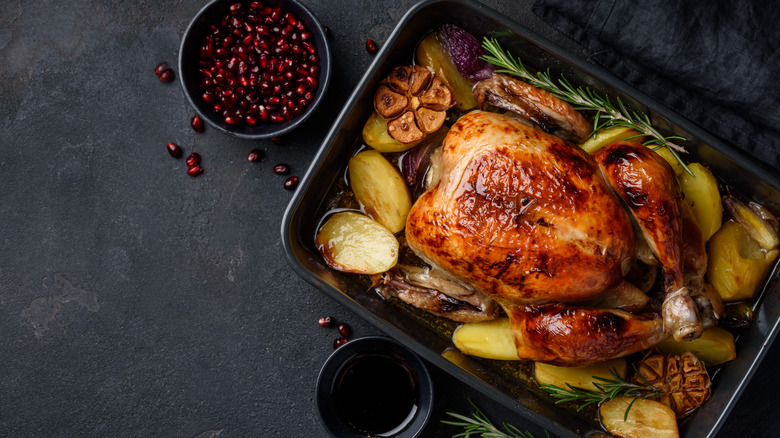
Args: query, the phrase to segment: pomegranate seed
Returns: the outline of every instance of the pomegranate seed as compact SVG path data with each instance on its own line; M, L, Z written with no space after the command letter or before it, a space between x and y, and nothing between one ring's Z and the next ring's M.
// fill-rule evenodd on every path
M351 333L351 329L348 324L342 322L337 325L337 329L341 335L342 337L347 338L349 337Z
M195 166L199 164L201 159L200 155L196 152L192 152L186 159L186 162L187 166L191 167Z
M167 144L167 149L170 155L175 158L181 158L183 154L181 149L180 146L172 142L171 142Z
M203 168L199 165L194 165L196 166L189 167L187 170L187 174L191 176L192 177L196 177L202 173L203 173Z
M269 110L262 106L259 108L259 112L258 114L260 118L260 121L264 122L269 120L270 115Z
M320 326L328 328L333 326L333 320L330 316L327 316L319 318L318 323Z
M288 173L289 172L289 168L286 164L282 163L279 163L274 167L273 172L279 175L283 175Z
M374 54L376 53L378 49L377 44L372 40L367 38L366 43L366 49L369 54Z
M262 151L258 149L253 149L249 154L247 158L247 160L251 162L255 162L261 160L263 155Z
M196 115L192 117L191 122L191 128L197 132L204 132L205 128L203 120L197 115Z
M288 190L292 190L296 188L299 182L299 178L296 176L290 176L285 180L284 184L284 188Z
M167 69L168 69L168 66L166 62L161 62L156 66L155 71L154 69L156 75L159 76Z
M278 145L282 145L284 144L284 140L280 137L273 137L272 136L271 141Z
M336 349L340 347L345 344L348 340L345 338L339 338L333 341L333 348Z
M173 81L175 76L173 70L169 68L163 70L159 76L159 81L165 83L169 83Z

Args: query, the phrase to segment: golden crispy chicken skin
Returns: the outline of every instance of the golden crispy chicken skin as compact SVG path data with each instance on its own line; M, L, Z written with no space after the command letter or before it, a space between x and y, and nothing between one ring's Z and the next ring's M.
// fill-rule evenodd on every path
M584 366L601 362L608 358L618 357L637 352L652 347L666 337L662 327L661 319L654 314L636 315L616 309L578 308L557 304L541 306L525 306L508 308L519 357L552 364Z
M593 159L574 145L515 120L495 113L476 111L464 116L452 127L443 144L441 179L414 204L407 219L406 236L409 245L426 261L447 271L506 306L552 302L570 302L590 297L619 282L631 261L634 237L629 217L603 180Z
M664 323L658 314L636 315L622 310L585 307L585 299L598 297L620 283L633 261L636 243L629 215L604 178L596 160L573 144L500 114L476 111L463 116L451 129L442 145L440 179L415 202L407 218L406 237L409 246L424 260L497 301L509 316L519 357L563 365L586 365L625 355L651 347L665 337ZM666 257L659 257L671 283L677 285L681 259L670 247ZM677 203L679 190L659 188L653 201ZM649 237L654 238L653 248L659 256L658 245L675 244L662 239L663 229ZM652 225L667 227L661 222L653 222L642 227L646 233ZM680 304L678 293L673 304ZM679 233L679 224L671 232Z
M698 309L684 280L684 248L690 260L696 255L691 253L696 246L699 255L704 246L683 239L683 203L682 194L672 169L666 161L647 147L631 142L616 142L598 151L594 156L607 181L625 202L661 266L665 284L665 297L662 309L666 331L671 333L676 340L691 340L699 337L703 329ZM700 256L694 265L704 259Z

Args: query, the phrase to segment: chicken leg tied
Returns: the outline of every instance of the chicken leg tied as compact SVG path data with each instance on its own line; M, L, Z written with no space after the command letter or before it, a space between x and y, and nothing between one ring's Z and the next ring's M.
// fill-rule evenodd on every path
M672 334L676 340L691 340L699 337L703 329L702 322L695 303L685 283L683 272L682 236L683 200L675 175L667 162L652 150L637 143L625 142L616 142L597 152L594 156L607 182L627 205L652 251L661 265L664 278L665 294L662 310L665 331Z

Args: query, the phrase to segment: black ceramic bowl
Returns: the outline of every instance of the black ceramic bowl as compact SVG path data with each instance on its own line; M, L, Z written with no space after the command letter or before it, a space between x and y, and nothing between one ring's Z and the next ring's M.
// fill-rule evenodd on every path
M428 371L420 358L397 342L387 337L364 337L347 342L333 352L322 367L317 382L317 404L319 413L325 427L333 436L341 438L355 438L368 436L392 436L398 438L412 438L421 436L433 410L433 385ZM398 418L403 419L386 430L359 433L354 424L349 424L348 415L343 412L351 408L354 417L367 422L372 412L380 408L391 410L393 406L402 405L409 402L412 409L404 410ZM361 360L374 362L362 362L368 380L352 380L352 390L348 389L350 376L355 379L362 374L359 369ZM401 391L403 400L396 389L407 387L403 380L412 382L409 388ZM400 369L402 382L392 378ZM378 360L389 361L390 367L383 367ZM364 386L361 390L355 390L354 385ZM384 420L393 413L383 414Z
M200 10L189 25L182 38L178 60L179 78L186 97L197 113L212 127L226 134L243 139L261 139L274 137L290 132L309 118L319 105L323 98L329 83L331 71L329 47L324 30L311 12L299 2L294 0L263 0L263 5L271 7L280 7L282 11L294 14L312 35L312 40L319 60L318 85L312 101L306 107L304 112L288 121L279 123L267 122L259 122L252 127L244 123L233 126L226 124L221 114L214 111L211 105L204 101L200 73L201 47L210 31L210 25L218 25L220 20L229 13L231 5L241 2L245 9L250 2L245 0L213 0Z

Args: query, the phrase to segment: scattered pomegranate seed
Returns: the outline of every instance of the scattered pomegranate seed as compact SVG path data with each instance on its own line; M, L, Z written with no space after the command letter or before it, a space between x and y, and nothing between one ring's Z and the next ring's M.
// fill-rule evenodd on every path
M320 326L328 328L333 326L333 320L330 316L327 316L319 318L318 323Z
M337 325L337 329L343 338L347 338L349 337L351 333L351 329L349 325L345 323L342 322Z
M331 36L331 31L329 27L327 26L322 26L324 32L326 36L326 37L330 38Z
M197 152L193 152L186 158L186 162L187 166L192 167L197 165L200 163L201 157Z
M273 172L280 175L283 175L289 172L289 168L286 164L282 163L279 163L274 167Z
M205 128L204 122L203 121L200 116L196 115L192 117L191 122L191 128L197 132L204 132Z
M164 70L163 70L159 76L158 75L160 82L166 83L169 83L173 81L175 76L173 70L169 68Z
M366 43L366 48L367 52L371 54L375 54L378 50L378 46L377 45L373 40L367 38Z
M248 161L252 162L259 161L262 157L263 154L261 150L257 149L253 149L249 154L247 158Z
M299 178L296 176L290 176L285 180L284 184L284 188L290 190L292 190L296 188L299 182Z
M167 144L167 149L169 153L172 157L177 158L177 159L182 157L182 150L180 146L172 142L171 142Z
M196 177L202 173L203 173L203 168L198 165L194 165L196 166L189 167L187 170L188 175L192 177Z
M167 69L168 69L168 66L166 62L162 62L158 64L155 69L155 73L158 77L159 76Z
M272 141L278 145L282 145L284 144L284 140L280 137L272 137L271 140Z
M333 348L336 349L345 344L348 340L345 338L339 338L333 341Z

